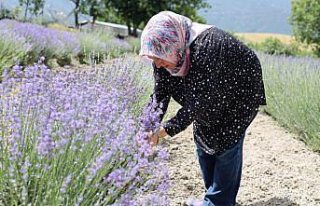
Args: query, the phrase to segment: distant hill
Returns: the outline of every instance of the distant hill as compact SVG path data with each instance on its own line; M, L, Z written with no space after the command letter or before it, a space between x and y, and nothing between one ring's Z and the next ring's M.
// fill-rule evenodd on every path
M223 29L234 32L244 32L251 33L249 32L260 33L270 33L291 34L291 27L288 21L290 15L291 9L290 0L206 0L213 8L199 11L200 15L204 17L207 21L207 23L215 25Z
M202 10L199 11L200 15L204 17L210 25L212 24L229 31L238 32L281 33L279 34L291 34L291 28L287 20L290 15L290 0L207 0L208 3L212 5L212 9ZM45 16L50 19L52 18L58 20L62 23L66 23L70 26L74 25L74 17L71 13L75 5L69 0L45 0ZM19 5L19 0L0 0L0 4L2 3L5 7L11 9ZM80 21L90 19L87 15L80 16Z

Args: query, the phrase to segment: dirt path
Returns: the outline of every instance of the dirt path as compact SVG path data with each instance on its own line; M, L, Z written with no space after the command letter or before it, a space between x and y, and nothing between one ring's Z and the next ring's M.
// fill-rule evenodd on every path
M262 113L260 113L248 129L244 146L244 163L242 181L237 201L242 206L261 206L268 205L273 206L278 205L285 206L294 205L313 206L320 205L320 155L309 150L306 147L302 142L295 139L295 136L279 126L272 118ZM204 191L200 170L195 155L195 149L192 137L192 128L190 127L175 138L162 142L168 145L170 153L170 160L169 164L171 181L171 187L169 194L172 206L184 205L185 200L189 197L193 196L199 198L203 197Z

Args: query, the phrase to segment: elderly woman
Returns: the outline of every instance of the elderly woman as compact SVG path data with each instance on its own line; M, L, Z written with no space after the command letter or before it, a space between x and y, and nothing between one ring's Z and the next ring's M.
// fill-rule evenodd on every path
M194 140L206 190L204 200L190 202L189 205L230 206L235 204L241 178L243 142L245 135L245 131L257 114L260 104L265 106L266 102L261 67L256 54L232 36L224 31L216 27L193 22L188 18L169 11L162 11L151 18L142 32L140 56L153 60L154 78L155 82L154 91L157 103L162 105L161 109L166 112L171 97L182 106L182 107L173 118L166 122L149 136L151 144L156 145L159 139L168 135L172 137L184 130L193 122Z

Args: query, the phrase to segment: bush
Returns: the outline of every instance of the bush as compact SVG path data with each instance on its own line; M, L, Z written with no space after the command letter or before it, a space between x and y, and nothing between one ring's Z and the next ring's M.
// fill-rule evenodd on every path
M297 44L293 44L287 45L281 42L279 39L270 37L272 38L269 38L265 39L265 41L260 44L261 51L262 51L268 54L277 55L288 55L286 56L293 55L297 55L299 52L299 48Z
M0 30L0 75L1 75L4 68L8 68L18 63L25 63L32 59L33 57L31 49L32 49L31 45L27 43L25 38L22 38L15 35L8 35L7 31L5 30ZM1 77L0 80L1 82Z
M81 54L77 56L82 60L80 62L90 63L95 62L93 63L98 63L102 62L107 59L110 58L118 57L125 53L133 51L132 46L127 41L113 37L111 33L101 30L96 30L92 31L86 31L78 33L79 41L80 39Z
M72 58L70 54L61 54L57 56L57 64L62 67L67 65L71 65Z

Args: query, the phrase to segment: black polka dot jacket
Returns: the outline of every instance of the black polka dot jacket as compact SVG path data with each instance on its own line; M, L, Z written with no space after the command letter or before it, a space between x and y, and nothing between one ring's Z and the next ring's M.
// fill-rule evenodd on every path
M157 103L162 104L162 109L165 114L171 97L182 106L181 108L173 118L163 124L164 128L169 135L173 136L187 128L192 122L194 131L194 140L196 144L208 154L219 154L232 147L244 135L245 131L256 115L260 105L266 105L266 101L261 68L260 63L255 53L239 41L226 32L215 27L206 30L197 37L190 45L190 59L191 63L189 73L184 77L175 77L170 75L167 69L154 67L154 78L155 82L154 91Z

